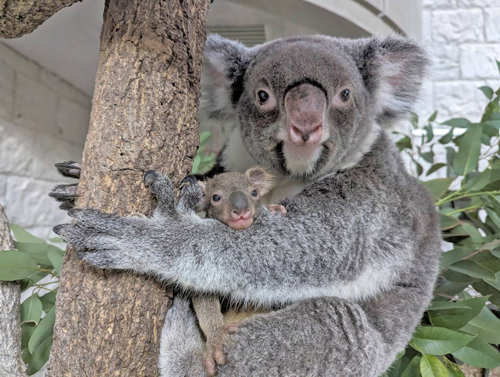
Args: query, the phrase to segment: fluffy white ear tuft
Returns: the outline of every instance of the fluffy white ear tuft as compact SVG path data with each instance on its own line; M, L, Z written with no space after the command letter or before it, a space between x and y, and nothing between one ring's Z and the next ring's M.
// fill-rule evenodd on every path
M224 123L229 123L233 124L237 120L235 106L239 99L243 90L243 78L250 59L250 50L242 44L238 42L223 38L215 34L210 34L207 38L204 51L204 59L202 72L201 85L202 93L198 112L200 121L205 129L213 125L209 123L217 123L213 126L219 126Z
M426 52L416 41L399 36L392 36L384 38L376 37L360 40L350 49L363 77L366 87L376 98L378 110L377 119L382 126L389 126L395 121L408 116L414 106L419 100L422 86L426 78L430 62Z

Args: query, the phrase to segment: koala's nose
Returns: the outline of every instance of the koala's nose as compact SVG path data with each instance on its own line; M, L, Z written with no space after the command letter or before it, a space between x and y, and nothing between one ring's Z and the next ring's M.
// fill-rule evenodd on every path
M305 144L310 145L320 143L322 139L326 105L326 97L324 93L321 89L314 85L306 83L293 88L289 90L285 97L286 125L286 129L289 142L297 145L301 145Z
M231 217L234 219L246 219L250 217L250 212L249 205L247 197L243 192L239 191L234 191L229 195L229 200L231 207Z

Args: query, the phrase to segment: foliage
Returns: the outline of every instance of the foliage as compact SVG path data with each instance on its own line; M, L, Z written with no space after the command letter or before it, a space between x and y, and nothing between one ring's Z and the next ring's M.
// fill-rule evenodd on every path
M64 254L64 250L44 240L32 235L17 225L11 224L11 228L16 239L15 244L16 251L0 251L0 280L7 281L19 280L22 293L30 288L31 293L21 305L20 315L22 331L22 357L28 368L28 375L34 374L47 362L52 344L53 329L55 318L55 304L58 282ZM57 238L49 240L54 243L62 242Z
M500 155L498 150L500 122L499 102L500 90L495 91L488 87L480 87L489 101L479 124L464 118L454 118L437 125L435 112L420 128L418 118L415 114L412 120L413 129L407 134L399 133L398 147L409 159L414 174L420 178L433 196L440 214L443 239L450 250L443 253L440 262L440 273L432 302L406 350L396 361L385 377L406 376L464 376L457 364L463 363L475 367L490 369L500 366L500 355L498 347L500 342ZM436 133L443 129L447 130L443 136L437 138ZM442 162L437 158L441 149L443 157ZM431 173L440 177L429 180Z
M196 155L194 159L191 174L202 174L208 171L214 165L216 154L216 152L208 148L208 144L212 136L212 132L206 131L200 133L200 138L199 147Z

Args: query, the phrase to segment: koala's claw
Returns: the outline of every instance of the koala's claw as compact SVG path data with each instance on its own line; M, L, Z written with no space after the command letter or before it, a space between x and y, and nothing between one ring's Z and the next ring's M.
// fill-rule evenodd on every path
M79 196L77 193L78 184L63 184L55 186L49 193L49 196L56 199L57 201L62 203L59 208L63 210L68 210L74 207L75 199Z
M144 184L149 187L152 183L158 174L155 170L149 170L145 172L144 177Z
M197 179L195 175L188 175L181 181L180 185L180 189L184 192L184 189L188 187L193 185L197 185L198 180Z
M74 161L65 161L67 162L57 163L56 162L55 166L60 174L66 177L75 178L80 178L81 168L80 164Z

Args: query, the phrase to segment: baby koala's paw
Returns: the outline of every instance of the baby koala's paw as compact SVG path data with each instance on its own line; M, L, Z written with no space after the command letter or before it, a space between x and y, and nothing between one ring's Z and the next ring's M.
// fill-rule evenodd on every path
M226 359L223 350L223 340L222 335L216 339L207 339L205 351L203 355L203 362L207 371L207 375L211 377L216 376L217 373L216 364L222 365L226 363Z
M283 205L273 204L270 205L266 205L267 209L275 215L279 213L283 216L287 215L287 211Z

